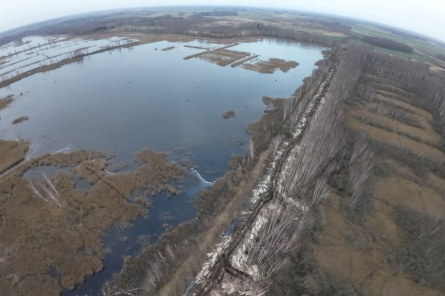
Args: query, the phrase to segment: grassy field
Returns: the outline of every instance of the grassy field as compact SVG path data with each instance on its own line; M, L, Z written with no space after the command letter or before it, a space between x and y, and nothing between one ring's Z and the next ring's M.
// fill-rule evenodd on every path
M415 38L410 38L394 34L394 33L369 25L359 24L351 27L351 33L359 37L368 36L372 36L381 38L385 38L411 46L416 51L412 54L407 54L384 49L383 48L375 47L374 48L381 51L398 56L413 58L420 61L438 63L438 62L445 66L445 63L435 58L436 54L445 54L445 48L436 43L432 41L426 41ZM356 40L350 40L351 44L357 45L372 46L366 43Z

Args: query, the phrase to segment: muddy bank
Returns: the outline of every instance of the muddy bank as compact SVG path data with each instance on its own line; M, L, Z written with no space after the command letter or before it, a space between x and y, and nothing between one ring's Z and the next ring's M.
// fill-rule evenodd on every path
M105 253L102 238L106 230L117 223L125 227L137 218L148 214L149 196L168 189L173 193L178 192L169 184L173 180L177 180L185 176L186 170L168 161L167 154L144 150L136 154L137 168L132 172L117 174L111 174L105 169L108 161L108 155L103 153L79 151L68 154L46 155L26 162L0 180L0 215L2 224L0 248L3 265L0 271L0 295L40 295L44 289L46 295L59 295L62 289L72 289L86 277L99 271L103 268L101 260ZM65 167L69 170L55 171L53 175L32 179L24 179L23 174L31 168L37 169L43 166ZM92 186L88 191L76 189L75 177L87 180Z

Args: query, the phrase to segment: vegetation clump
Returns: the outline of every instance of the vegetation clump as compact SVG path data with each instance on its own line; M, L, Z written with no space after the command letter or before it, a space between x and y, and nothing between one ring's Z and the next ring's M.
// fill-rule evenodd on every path
M13 95L8 95L7 97L0 99L0 110L8 106L13 100Z
M223 118L227 119L236 117L236 115L234 111L232 110L228 110L230 111L226 111L222 116Z
M299 64L298 62L292 61L286 61L282 59L272 58L271 58L267 61L262 61L258 62L255 64L242 64L245 69L256 71L262 73L268 74L272 74L278 69L279 69L283 72L287 72L291 69L296 68Z
M12 121L12 124L16 124L29 120L29 117L25 116L24 116L17 118Z
M23 141L18 142L14 141L10 141L0 140L0 174L17 164L24 160L25 155L29 148L29 144L27 142Z
M175 46L169 46L171 47L163 48L162 51L167 51L171 50L175 48Z

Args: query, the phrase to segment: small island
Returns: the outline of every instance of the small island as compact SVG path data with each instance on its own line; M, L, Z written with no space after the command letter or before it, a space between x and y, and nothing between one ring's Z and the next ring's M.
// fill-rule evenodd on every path
M235 112L232 110L230 110L226 112L222 115L223 118L228 119L234 117L236 117Z

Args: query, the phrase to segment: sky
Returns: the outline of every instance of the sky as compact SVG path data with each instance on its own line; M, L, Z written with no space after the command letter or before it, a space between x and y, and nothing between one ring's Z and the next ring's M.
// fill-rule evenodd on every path
M321 0L224 0L188 0L184 1L172 0L76 0L72 1L62 0L0 0L0 32L36 22L59 17L88 12L113 9L152 6L179 5L221 5L267 7L283 8L333 14L366 20L401 28L433 37L445 41L445 0Z

